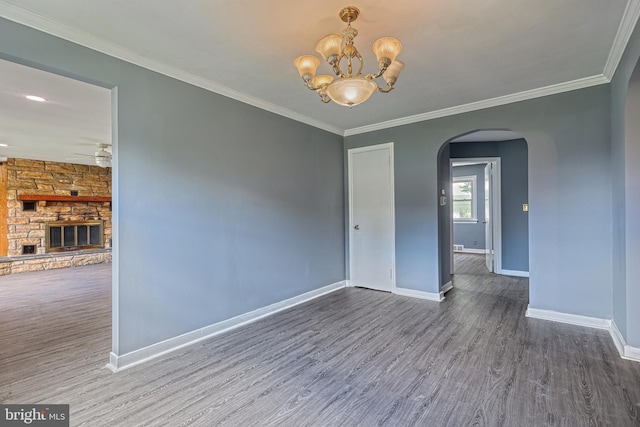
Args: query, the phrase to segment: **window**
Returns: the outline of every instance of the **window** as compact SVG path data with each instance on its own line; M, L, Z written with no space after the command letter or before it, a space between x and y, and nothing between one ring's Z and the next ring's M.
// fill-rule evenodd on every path
M477 180L476 176L461 176L453 178L452 188L453 218L455 222L477 222L477 195L476 188Z

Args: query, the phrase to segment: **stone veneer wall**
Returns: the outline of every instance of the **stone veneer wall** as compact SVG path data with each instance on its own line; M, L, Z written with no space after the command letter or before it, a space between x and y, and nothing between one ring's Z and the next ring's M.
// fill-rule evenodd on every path
M17 199L21 195L57 195L70 196L72 190L78 191L78 196L92 196L111 197L111 168L65 163L19 159L8 159L5 165L6 171L6 214L7 236L6 241L8 257L18 257L22 255L23 245L35 245L37 254L45 254L45 222L69 220L79 221L100 219L104 220L104 236L105 248L110 248L112 235L111 214L110 202L36 202L36 211L23 211L23 203ZM38 263L37 258L22 261L27 263L36 264L48 265L53 268L64 261L62 257L74 256L63 252L60 254L50 254ZM98 255L95 262L105 262L105 256ZM91 257L88 252L82 259ZM52 258L60 258L57 262ZM83 261L77 261L83 263L92 263Z
M17 273L46 270L87 265L103 263L107 263L112 261L112 254L110 250L89 250L82 252L64 253L41 255L25 255L20 257L0 258L0 276L8 275Z

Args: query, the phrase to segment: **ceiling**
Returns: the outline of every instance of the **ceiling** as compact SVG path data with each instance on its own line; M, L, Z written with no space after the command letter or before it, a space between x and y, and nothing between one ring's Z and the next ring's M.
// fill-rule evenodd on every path
M0 59L0 131L0 157L35 159L84 164L95 164L93 155L98 149L96 143L111 144L111 91L106 89ZM45 98L46 102L36 102L26 99L27 94Z
M289 0L192 0L185 2L170 0L114 0L99 2L80 0L0 0L0 16L16 21L236 99L342 135L346 135L503 104L609 82L640 13L639 0L488 0L478 1L458 0L400 1L364 0L325 0L321 3ZM364 74L375 71L375 58L371 50L372 41L382 36L394 36L402 41L404 49L399 58L407 64L393 91L389 94L375 93L369 101L351 109L333 104L323 104L315 93L305 88L292 62L300 54L313 54L316 41L326 34L341 31L345 25L337 16L340 9L348 4L360 8L361 14L353 26L360 32L354 42L364 57ZM318 73L330 73L330 68L322 63Z

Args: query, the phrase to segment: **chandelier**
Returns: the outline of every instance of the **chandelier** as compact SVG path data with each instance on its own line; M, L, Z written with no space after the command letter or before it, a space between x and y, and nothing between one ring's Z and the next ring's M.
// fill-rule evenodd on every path
M328 74L316 75L317 68L320 64L320 60L314 55L304 55L295 59L294 64L308 89L316 90L324 104L333 101L340 105L351 107L363 103L376 91L387 93L391 91L400 73L405 66L403 62L395 59L402 49L400 41L392 37L383 37L374 42L373 49L378 61L378 73L362 76L363 58L352 42L359 32L350 25L357 19L360 12L356 7L350 6L342 9L339 14L340 18L347 23L347 27L339 34L335 33L327 35L316 43L316 51L329 63L338 79ZM384 90L374 80L382 76L387 86ZM341 62L344 58L346 62L346 75L341 68ZM353 73L355 58L359 63L357 72Z

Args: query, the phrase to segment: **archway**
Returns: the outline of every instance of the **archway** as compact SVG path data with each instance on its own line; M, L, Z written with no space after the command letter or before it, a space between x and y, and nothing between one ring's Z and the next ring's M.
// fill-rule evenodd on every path
M528 184L528 145L523 135L508 129L478 129L451 137L443 143L438 154L438 187L441 198L438 210L439 267L440 286L446 290L453 274L453 245L459 243L453 240L454 234L462 241L461 235L484 236L485 228L490 225L489 216L484 217L484 164L497 163L499 167L495 173L497 180L494 190L497 197L487 199L486 203L494 208L496 215L490 215L497 221L495 231L490 231L489 235L496 242L492 245L483 241L483 237L477 237L469 252L495 254L495 267L492 271L498 274L525 277L529 277ZM470 196L462 202L454 199L452 192L454 170L452 165L459 161L460 169L465 171L462 177ZM459 207L469 203L469 209L474 213L465 218L454 219L453 206Z

